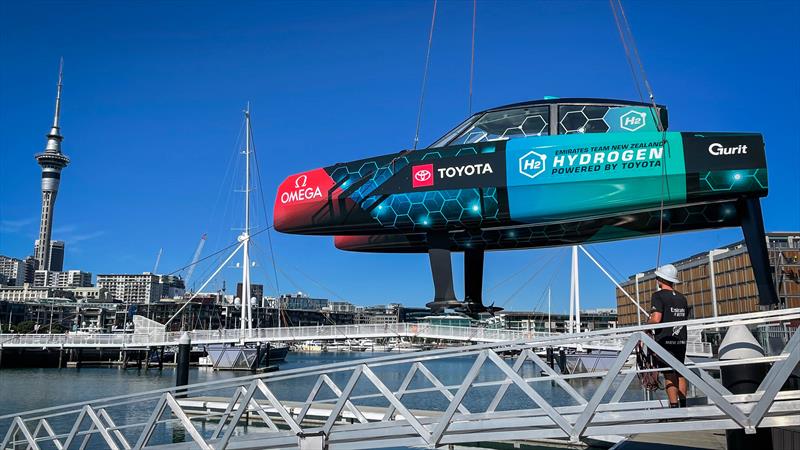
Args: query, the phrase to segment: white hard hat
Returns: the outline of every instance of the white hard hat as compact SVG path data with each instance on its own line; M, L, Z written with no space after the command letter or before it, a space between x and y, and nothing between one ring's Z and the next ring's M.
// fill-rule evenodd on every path
M660 278L667 281L674 283L681 283L677 276L677 270L675 266L671 264L666 264L656 269L655 273L656 277Z

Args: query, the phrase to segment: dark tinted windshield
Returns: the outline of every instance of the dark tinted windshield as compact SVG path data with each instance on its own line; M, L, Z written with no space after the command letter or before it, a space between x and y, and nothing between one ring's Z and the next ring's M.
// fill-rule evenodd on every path
M483 142L521 137L540 136L549 134L549 106L543 105L489 112L472 117L430 146L430 148L442 147L448 145L457 145Z

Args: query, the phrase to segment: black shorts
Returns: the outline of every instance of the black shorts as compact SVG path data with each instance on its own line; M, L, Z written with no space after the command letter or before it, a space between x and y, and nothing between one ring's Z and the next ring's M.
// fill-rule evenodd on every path
M674 357L683 364L685 362L686 348L686 342L662 341L657 342ZM655 362L658 368L669 368L672 367L664 361L657 355L655 355Z

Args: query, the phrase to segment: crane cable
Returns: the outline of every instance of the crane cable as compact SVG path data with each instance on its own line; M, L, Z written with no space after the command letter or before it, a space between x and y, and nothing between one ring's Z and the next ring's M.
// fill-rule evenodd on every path
M636 65L638 65L638 70L647 91L652 108L651 112L658 129L662 134L662 142L667 151L667 156L670 157L670 148L666 139L666 131L660 119L660 114L657 114L657 107L654 94L639 54L637 45L621 0L609 0L617 29L626 54L627 59L641 103L645 103L640 86L639 80L636 74ZM661 190L659 212L659 228L656 267L660 265L664 228L664 194L666 189L669 196L669 188L666 170L666 159L662 165ZM627 41L630 40L630 49ZM633 57L630 55L633 50Z
M419 135L423 108L427 82L432 44L432 39L434 30L437 8L437 4L438 0L433 0L433 10L429 34L423 77L417 116L415 137L413 143L413 149L416 151L419 140Z
M472 116L473 85L474 77L475 55L475 47L476 25L477 4L477 0L473 0L472 32L471 47L470 73L469 88L468 116Z
M639 55L635 40L622 5L621 0L609 0L616 24L626 55L640 100L644 103L639 81L637 77L635 67L625 37L625 33L620 22L620 16L627 32L635 58L638 63L639 69L652 106L652 112L659 130L662 134L662 140L669 154L669 147L666 140L666 132L660 120L660 115L656 114L657 108L653 91L647 78L642 61ZM650 392L663 388L660 384L658 372L651 370L658 367L655 355L640 342L635 349L637 368L641 370L637 375L643 388ZM664 194L666 178L666 164L662 164L661 191L659 213L659 226L658 245L656 266L659 267L662 250L664 209ZM615 2L619 9L619 16L615 6Z

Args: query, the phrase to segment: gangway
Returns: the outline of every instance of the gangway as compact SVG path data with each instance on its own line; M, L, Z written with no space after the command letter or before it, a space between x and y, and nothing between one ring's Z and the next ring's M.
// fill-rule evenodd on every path
M340 325L308 326L298 327L207 330L195 330L188 333L194 345L225 344L241 344L259 342L298 342L314 340L332 340L394 338L414 338L471 343L502 342L558 337L563 334L544 332L425 324L398 323L392 324ZM141 326L138 332L123 334L82 333L64 334L22 334L0 335L0 348L91 348L120 349L175 346L183 332L166 332L162 327L153 326L158 322L148 321L144 331ZM691 356L711 356L710 344L697 339L690 341L687 354ZM603 338L603 342L585 342L582 347L602 349L619 350L622 344L617 340ZM697 331L690 326L690 331L695 337ZM146 319L139 318L143 325Z
M660 324L624 329L616 329L467 346L352 361L131 394L0 416L0 424L9 424L0 448L68 448L71 444L95 442L112 449L249 449L298 448L307 449L360 449L405 446L433 447L482 441L561 439L574 442L596 436L711 430L743 429L749 434L760 428L800 425L800 390L781 390L800 360L800 333L795 331L780 354L734 361L679 362L654 341L647 332L673 324ZM642 370L625 364L640 341L686 378L697 393L685 408L668 408L665 401L634 398L624 395ZM617 340L623 347L609 370L603 373L561 375L535 354L538 348L570 344L575 345ZM750 363L771 363L771 369L753 394L734 395L708 373L710 369ZM726 329L731 326L786 323L800 319L798 308L686 321L693 329ZM549 384L566 391L569 403L556 402L544 395ZM574 381L578 380L603 375L590 391ZM472 394L479 390L490 393L491 401L474 401ZM196 407L209 399L217 399L225 408ZM311 412L328 411L323 421L308 421ZM427 409L420 413L418 398L424 398ZM517 355L511 360L503 358L509 354Z

